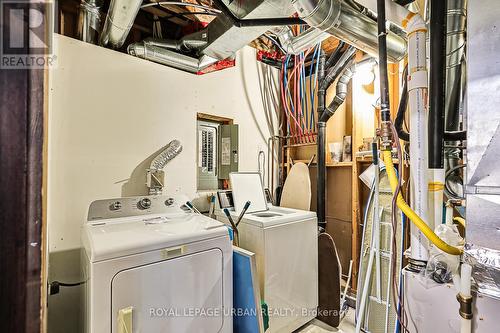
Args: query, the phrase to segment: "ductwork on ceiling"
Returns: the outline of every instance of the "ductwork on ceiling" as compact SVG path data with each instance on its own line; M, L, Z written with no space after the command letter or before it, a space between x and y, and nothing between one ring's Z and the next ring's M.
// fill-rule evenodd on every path
M285 50L295 55L332 35L372 55L377 55L377 26L375 21L341 0L250 0L243 3L220 0L228 14L220 15L203 30L185 37L179 41L150 39L129 45L128 52L132 55L190 72L198 72L216 62L233 56L240 49L273 27L259 24L253 25L235 24L235 19L241 22L262 21L271 22L278 18L287 19L296 12L311 28L294 37L289 27L285 27L275 31ZM116 48L122 46L142 3L140 0L112 0L100 40L101 45L109 45ZM389 61L400 61L406 53L406 39L390 31L387 37Z
M112 0L108 12L102 33L100 37L100 44L104 46L109 45L114 48L118 48L122 46L134 22L143 0Z
M160 45L160 41L155 41L153 45L150 40L132 44L128 49L130 54L169 66L195 73L200 71L219 60L234 56L235 52L242 48L271 28L270 26L262 26L236 27L230 18L224 15L219 15L203 31L186 36L180 42L165 41L165 45ZM244 7L234 2L230 4L224 2L237 18L248 20L262 18L289 17L295 12L289 0L255 0L246 1ZM184 52L189 51L197 56L182 54L174 51Z
M306 50L312 46L330 37L330 35L318 29L314 28L308 28L307 30L296 36L294 36L291 28L287 26L276 28L274 31L283 49L287 53L296 55Z
M341 0L294 0L293 4L300 17L311 26L328 33L359 49L373 56L377 56L378 52L378 44L377 23L363 14L353 8ZM402 60L406 53L406 40L392 32L387 33L387 44L388 60L395 62Z
M101 31L101 20L100 9L103 3L103 0L81 0L79 11L78 30L78 36L80 40L90 43L96 43L98 39L98 35Z
M143 43L135 43L128 46L128 53L134 56L155 62L168 66L194 73L198 72L218 61L218 59L203 55L198 58L193 57L172 51L168 49Z

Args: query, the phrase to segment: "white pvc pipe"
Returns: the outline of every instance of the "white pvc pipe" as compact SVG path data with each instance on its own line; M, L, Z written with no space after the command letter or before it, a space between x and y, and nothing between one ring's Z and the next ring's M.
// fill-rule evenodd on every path
M408 36L408 85L410 120L410 161L411 165L410 172L410 179L412 183L412 208L422 219L428 223L430 217L434 218L434 214L430 216L428 208L428 183L433 180L429 175L428 169L427 142L427 103L428 85L427 62L427 47L426 43L427 31L426 24L420 15L412 12L390 0L386 0L385 3L387 20L400 26L405 30ZM428 240L415 225L411 224L410 231L411 253L410 257L417 260L428 261ZM355 0L361 5L375 12L377 0ZM434 223L430 225L432 229Z
M472 269L471 265L464 263L461 267L461 280L460 293L465 297L471 297L471 277ZM461 317L461 324L460 333L470 333L472 325L472 320Z
M408 80L410 123L410 162L411 166L410 175L412 183L413 195L413 210L425 221L429 221L428 206L428 188L429 176L428 171L427 140L427 96L428 84L426 60L426 26L420 16L415 15L410 18L407 25L408 41ZM413 223L411 225L411 258L416 260L427 261L428 257L428 240Z

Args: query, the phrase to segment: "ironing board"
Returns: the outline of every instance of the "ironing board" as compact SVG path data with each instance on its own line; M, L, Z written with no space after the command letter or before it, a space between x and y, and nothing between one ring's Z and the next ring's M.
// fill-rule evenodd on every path
M290 208L309 211L311 203L311 184L309 170L308 166L305 163L299 162L293 165L287 176L283 189L281 197L280 206Z

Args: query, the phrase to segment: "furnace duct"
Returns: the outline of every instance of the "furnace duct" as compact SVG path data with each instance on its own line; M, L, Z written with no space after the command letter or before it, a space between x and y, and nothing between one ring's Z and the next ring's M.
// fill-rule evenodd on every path
M378 44L377 23L362 13L360 13L344 2L339 0L294 0L293 3L300 17L311 26L330 34L361 50L376 57L378 53ZM399 36L392 32L388 32L387 37L388 60L395 62L402 60L406 53L406 42L404 38Z
M227 5L227 9L244 22L257 19L282 18L288 18L297 11L303 20L312 26L298 36L293 36L289 27L285 27L274 29L286 53L297 54L332 35L372 55L377 55L377 26L375 21L340 0L283 0L274 1L268 0L254 0L248 2L244 8L240 8L232 3ZM219 60L234 56L235 52L269 30L273 26L236 26L229 16L220 15L200 32L189 35L178 41L148 39L140 43L131 44L128 49L130 54L166 65L191 72L198 72ZM390 31L387 38L390 61L399 61L406 55L406 42L404 38ZM110 8L109 18L113 13Z
M196 73L218 61L234 56L237 51L269 30L273 26L236 26L231 18L225 15L220 15L203 30L186 36L179 41L157 40L148 39L139 43L129 45L128 50L129 54L189 72ZM295 12L289 0L254 0L246 2L244 8L235 3L227 5L227 9L243 22L249 20L278 17L283 18L288 18Z
M290 27L287 26L275 29L275 31L283 49L286 53L291 54L297 55L311 47L311 46L321 42L330 36L329 34L322 31L318 29L312 28L308 28L308 29L295 37Z
M79 39L85 42L92 43L92 44L97 43L98 35L101 31L101 20L100 9L102 5L102 0L82 0L80 4L78 26L78 35Z
M104 46L109 45L114 48L118 48L122 46L133 24L142 3L142 0L112 0L108 12L102 33L100 37L100 44Z
M172 51L172 50L156 46L141 42L142 43L135 43L128 46L128 53L134 56L141 58L186 71L194 73L199 72L219 60L206 56L201 56L200 58L196 58Z

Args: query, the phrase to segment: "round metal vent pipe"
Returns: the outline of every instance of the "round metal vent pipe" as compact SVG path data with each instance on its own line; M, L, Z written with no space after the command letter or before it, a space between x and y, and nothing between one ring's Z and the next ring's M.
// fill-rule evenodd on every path
M300 17L311 26L326 32L363 51L373 56L378 56L378 44L377 23L340 0L293 0L293 4ZM406 53L407 45L406 40L392 32L388 32L387 37L387 50L388 60L392 62L397 62L403 59Z

